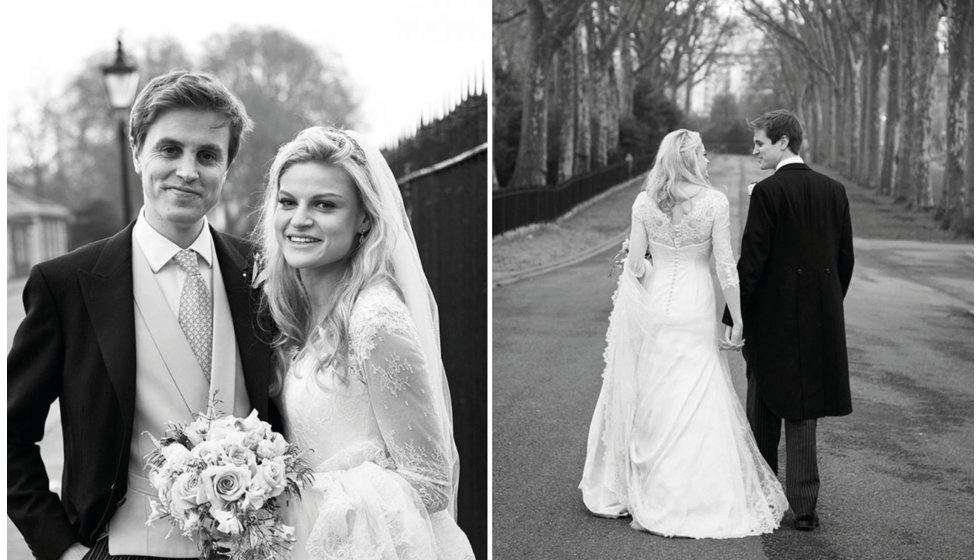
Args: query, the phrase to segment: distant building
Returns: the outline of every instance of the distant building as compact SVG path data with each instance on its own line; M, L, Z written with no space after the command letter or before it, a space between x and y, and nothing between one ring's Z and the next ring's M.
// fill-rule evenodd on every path
M32 265L66 253L68 249L68 223L71 217L71 212L68 207L14 190L8 182L7 187L7 242L8 280L26 276Z
M699 83L693 86L690 101L690 112L697 115L706 117L710 114L715 97L720 94L731 93L738 99L745 91L748 86L747 79L748 73L751 63L751 57L740 53L723 52L718 54L716 62L712 65L710 70Z

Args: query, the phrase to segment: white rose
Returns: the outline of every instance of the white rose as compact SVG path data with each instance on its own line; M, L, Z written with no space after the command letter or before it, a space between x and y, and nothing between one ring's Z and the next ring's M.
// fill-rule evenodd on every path
M270 439L267 441L271 441L275 455L278 456L284 455L288 448L288 444L285 439L281 434L277 433L272 433Z
M258 413L256 409L253 409L247 418L237 420L236 424L240 430L252 432L260 431L265 423L258 418Z
M172 515L177 519L183 521L188 521L191 514L196 522L197 517L196 512L192 512L199 504L199 475L195 472L186 472L179 475L175 480L171 488L170 495L170 510Z
M221 443L226 446L231 445L236 445L241 446L246 436L246 432L236 431L228 432L223 439L220 440Z
M280 459L271 459L265 461L257 467L250 484L250 491L260 492L268 498L276 497L284 491L287 485L286 470L285 464Z
M190 452L184 445L177 443L172 443L160 449L162 454L169 467L175 467L183 464L190 454Z
M212 510L216 507L223 508L228 504L236 502L243 497L251 481L251 472L246 468L231 465L210 466L201 471L199 484L203 487L205 495L212 505Z
M223 446L224 453L231 463L237 466L248 467L255 464L255 456L250 449L241 445L233 443L225 443Z
M747 188L747 192L750 196L751 195L757 183L758 182L753 182L748 184Z
M223 441L233 433L238 432L233 426L221 425L216 423L211 426L207 436L207 441L216 442Z
M271 441L267 440L260 440L256 445L256 455L263 459L268 459L277 456L275 447Z
M220 442L204 441L194 447L191 453L196 457L201 459L211 465L219 464L224 460L224 448Z

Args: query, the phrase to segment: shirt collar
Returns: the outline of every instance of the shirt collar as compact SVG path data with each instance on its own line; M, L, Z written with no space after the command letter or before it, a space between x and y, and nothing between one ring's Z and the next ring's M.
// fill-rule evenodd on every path
M152 270L155 274L172 259L182 249L153 228L145 218L145 206L139 213L134 229L133 235L145 255ZM213 255L212 250L212 239L208 222L205 215L204 226L200 234L188 248L192 249L202 256L208 267L212 266Z
M777 171L781 168L786 165L799 163L800 164L804 163L803 158L797 155L793 155L782 160L777 164L776 169Z

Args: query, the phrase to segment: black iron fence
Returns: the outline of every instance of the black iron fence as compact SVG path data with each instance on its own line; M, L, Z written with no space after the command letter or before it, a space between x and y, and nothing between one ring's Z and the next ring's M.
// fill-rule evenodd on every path
M608 166L596 171L574 177L556 186L545 186L502 190L494 193L493 198L492 234L496 235L529 224L555 220L576 206L611 188L647 171L652 164L654 156L648 155Z
M486 514L487 471L486 467L487 425L486 393L487 389L487 273L486 223L487 144L483 143L452 158L405 176L398 180L412 225L424 269L440 310L440 327L442 354L452 397L455 440L460 454L461 472L458 500L458 522L471 541L477 558L486 558L487 519Z

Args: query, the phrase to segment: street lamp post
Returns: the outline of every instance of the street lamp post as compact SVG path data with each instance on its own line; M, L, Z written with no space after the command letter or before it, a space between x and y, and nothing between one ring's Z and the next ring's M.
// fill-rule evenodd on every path
M139 82L139 74L136 65L127 64L121 41L117 38L116 60L110 65L101 66L103 81L108 102L110 106L116 114L122 176L122 215L124 228L129 222L131 208L130 199L129 177L127 163L128 154L126 136L126 123L128 112L135 99Z

